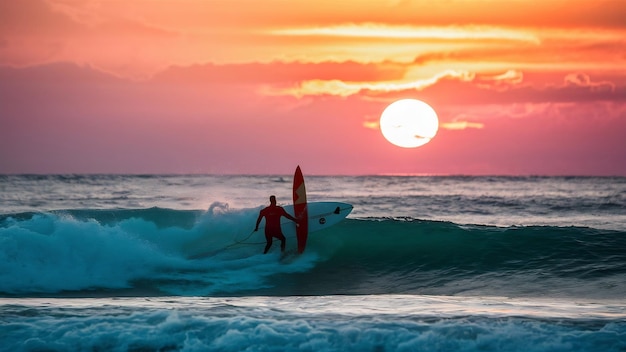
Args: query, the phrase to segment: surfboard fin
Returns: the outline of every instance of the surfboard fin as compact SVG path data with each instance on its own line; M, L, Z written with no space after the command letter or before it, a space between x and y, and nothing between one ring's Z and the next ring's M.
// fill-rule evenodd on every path
M335 209L334 214L340 214L341 209L340 208L339 206Z

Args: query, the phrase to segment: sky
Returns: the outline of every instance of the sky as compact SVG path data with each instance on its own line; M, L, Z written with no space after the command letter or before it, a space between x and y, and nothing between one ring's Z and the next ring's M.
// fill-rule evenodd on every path
M440 0L345 0L130 0L0 0L0 174L67 174L78 173L173 174L289 174L300 164L305 174L336 175L406 174L427 175L626 175L626 0ZM414 98L428 103L439 115L439 133L427 144L418 148L399 148L383 138L378 122L385 107L398 99Z

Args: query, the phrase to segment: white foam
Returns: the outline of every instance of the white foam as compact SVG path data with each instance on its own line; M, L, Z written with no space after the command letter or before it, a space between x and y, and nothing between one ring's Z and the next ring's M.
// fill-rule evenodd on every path
M104 288L109 289L129 288L137 282L148 283L163 291L175 294L206 294L258 288L267 285L266 278L275 273L300 271L309 269L317 258L313 255L303 256L289 265L282 265L278 260L278 245L269 255L262 255L264 243L236 244L237 238L248 236L253 228L258 209L232 211L226 206L213 208L201 216L193 228L173 227L159 228L154 222L139 218L130 218L106 226L94 220L78 220L71 217L49 214L36 215L27 220L13 221L0 228L0 292L15 294L20 293L53 292ZM207 255L199 259L189 259L195 254L208 251ZM260 241L263 235L255 233Z
M373 296L200 298L182 297L102 299L0 299L0 334L3 338L3 348L13 351L41 349L72 350L106 350L117 351L140 350L219 351L318 351L322 350L369 351L457 350L464 351L559 351L574 350L597 351L619 351L626 347L623 337L626 332L624 304L614 305L591 302L516 300L494 297L446 297L381 295Z

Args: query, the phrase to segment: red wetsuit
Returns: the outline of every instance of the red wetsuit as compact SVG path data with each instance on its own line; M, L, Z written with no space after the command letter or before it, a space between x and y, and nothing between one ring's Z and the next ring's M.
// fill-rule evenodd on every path
M289 217L289 215L282 207L278 206L269 206L260 211L260 217L265 217L265 235L278 238L284 238L280 225L280 218L283 216Z
M260 211L257 221L257 228L262 218L265 217L265 235L267 244L263 253L267 253L273 242L273 236L281 240L281 251L284 251L286 242L285 237L282 232L280 222L281 217L284 216L291 220L295 221L297 220L287 213L282 207L273 204Z

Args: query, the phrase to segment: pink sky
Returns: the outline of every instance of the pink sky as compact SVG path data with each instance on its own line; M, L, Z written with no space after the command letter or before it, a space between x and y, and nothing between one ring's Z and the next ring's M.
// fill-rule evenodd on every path
M620 175L626 174L626 2L593 0L502 1L490 0L408 1L346 1L158 0L138 1L23 0L0 2L0 173L150 173L291 174L298 163L306 174ZM386 105L403 98L419 99L431 105L439 116L439 132L430 143L415 149L399 148L384 140L377 123Z

